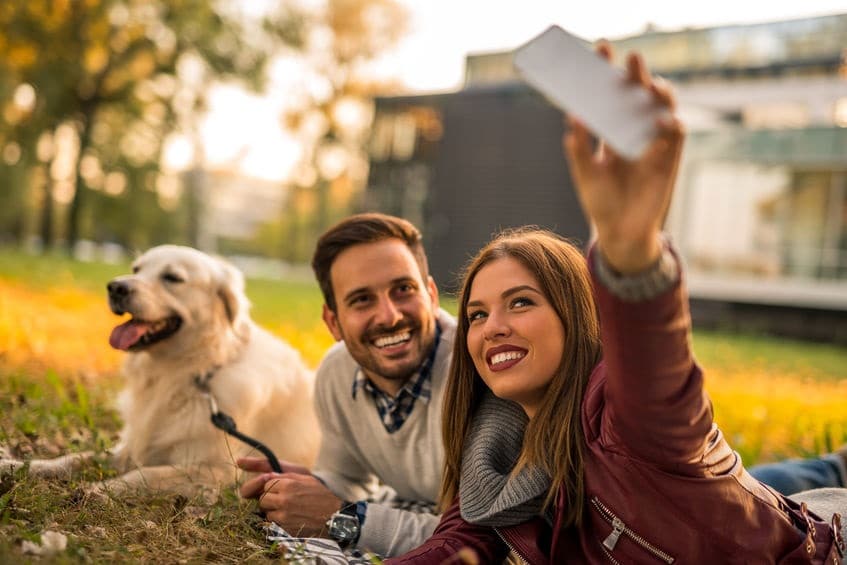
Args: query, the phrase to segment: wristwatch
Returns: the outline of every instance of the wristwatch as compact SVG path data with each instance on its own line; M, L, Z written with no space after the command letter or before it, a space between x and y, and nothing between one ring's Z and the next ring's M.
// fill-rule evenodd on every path
M326 523L329 537L336 541L341 548L345 548L355 543L358 539L360 535L365 513L366 505L365 501L355 502L343 501L338 511L335 512Z

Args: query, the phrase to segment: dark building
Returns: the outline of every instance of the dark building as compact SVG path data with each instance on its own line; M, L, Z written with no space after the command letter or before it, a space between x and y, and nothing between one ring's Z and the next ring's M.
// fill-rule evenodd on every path
M562 114L525 85L514 83L493 87L470 88L447 95L380 98L376 101L371 167L367 191L367 207L409 218L422 229L430 257L432 273L443 290L455 290L458 272L471 255L501 229L531 224L548 228L584 244L588 239L588 227L577 202L560 144L564 129Z

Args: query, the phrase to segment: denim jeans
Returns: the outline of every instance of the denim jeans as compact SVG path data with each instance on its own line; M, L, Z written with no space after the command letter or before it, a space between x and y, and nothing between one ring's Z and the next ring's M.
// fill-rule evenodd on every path
M829 454L819 458L805 459L792 459L774 463L758 465L747 469L755 478L785 495L790 495L798 492L815 488L834 487L847 487L847 469L843 460L839 455Z

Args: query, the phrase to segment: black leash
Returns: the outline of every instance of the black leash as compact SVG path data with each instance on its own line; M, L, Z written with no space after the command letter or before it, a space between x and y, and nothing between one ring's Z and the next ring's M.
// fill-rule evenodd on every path
M202 393L208 398L211 412L211 421L215 427L234 437L256 449L266 456L272 469L278 473L283 473L282 468L275 454L265 445L259 441L236 430L236 424L232 417L220 411L210 389L209 381L214 374L214 369L203 375L196 375L194 379L195 384Z

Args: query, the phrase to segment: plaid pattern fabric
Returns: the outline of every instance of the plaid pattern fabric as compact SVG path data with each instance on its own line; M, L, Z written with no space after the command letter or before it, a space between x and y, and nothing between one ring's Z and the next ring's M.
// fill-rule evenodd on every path
M430 354L424 362L416 377L409 380L397 394L393 397L374 386L361 369L357 368L353 383L351 394L355 400L358 390L363 389L373 398L384 427L389 434L400 429L411 413L417 400L427 403L431 397L431 371L440 341L441 333L440 325L436 324L436 333L433 348Z
M416 513L436 514L436 510L437 504L433 502L410 500L407 500L396 498L383 503L391 507Z
M306 538L293 536L274 522L267 522L263 527L268 541L274 543L283 558L291 565L371 565L381 562L382 556L355 548L349 547L345 549L340 548L336 541L326 538ZM391 507L418 513L435 513L435 504L424 501L415 501L396 499L379 502Z
M343 549L333 540L326 538L306 538L293 536L274 522L265 525L266 539L276 545L281 556L291 565L370 565L381 562L381 556L353 548Z

